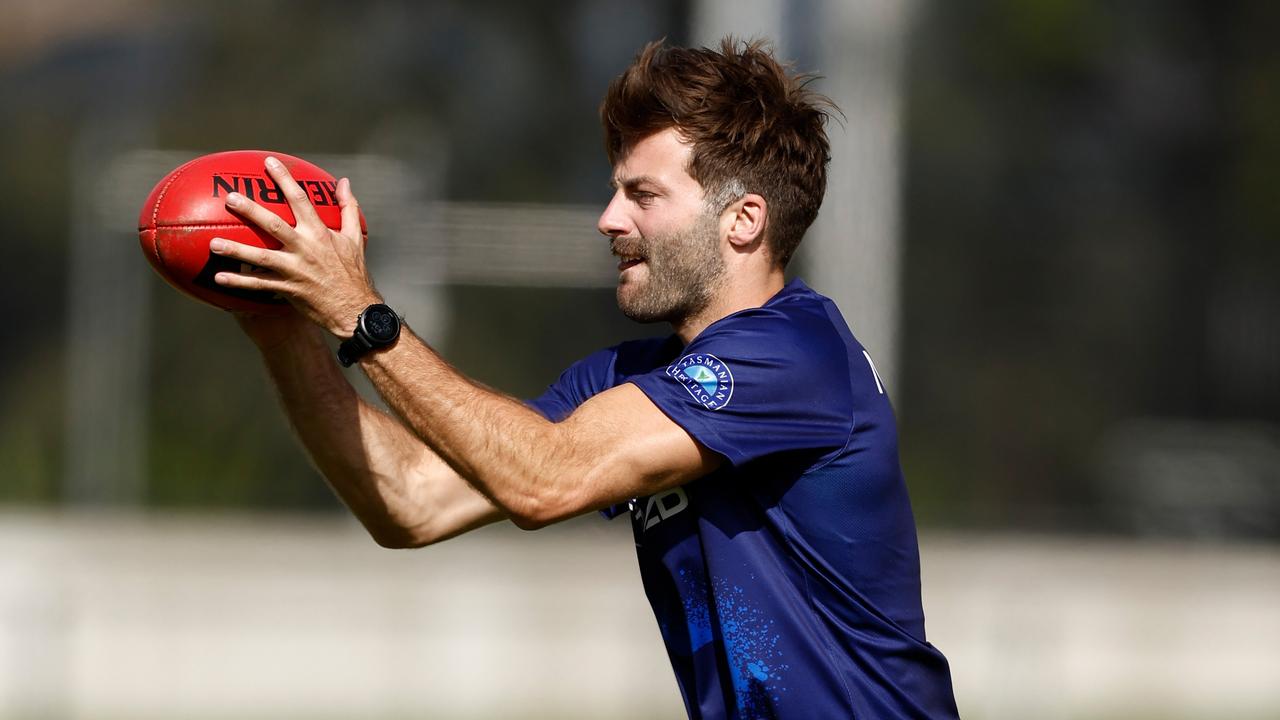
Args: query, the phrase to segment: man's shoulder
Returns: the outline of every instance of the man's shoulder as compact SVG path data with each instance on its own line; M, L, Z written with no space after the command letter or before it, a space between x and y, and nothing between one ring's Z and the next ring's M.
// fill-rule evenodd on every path
M645 373L670 363L679 352L681 345L678 336L668 335L625 341L603 351L610 353L615 372L620 382L627 377Z
M773 357L808 366L813 365L843 364L856 343L832 301L795 280L762 306L740 311L713 323L689 348L714 353L716 348L729 354L763 358Z

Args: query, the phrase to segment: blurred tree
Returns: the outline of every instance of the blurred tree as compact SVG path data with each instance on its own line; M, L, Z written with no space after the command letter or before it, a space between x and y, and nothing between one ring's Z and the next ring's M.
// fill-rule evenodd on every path
M925 517L948 524L994 523L1007 526L1098 527L1103 521L1095 471L1097 446L1113 427L1133 417L1280 419L1276 233L1275 153L1279 53L1260 28L1276 26L1274 5L1194 2L1113 4L1067 0L1029 2L934 3L916 38L912 66L907 216L904 418L909 476L920 485ZM1243 338L1228 340L1242 316L1248 316ZM1239 366L1257 368L1250 380Z

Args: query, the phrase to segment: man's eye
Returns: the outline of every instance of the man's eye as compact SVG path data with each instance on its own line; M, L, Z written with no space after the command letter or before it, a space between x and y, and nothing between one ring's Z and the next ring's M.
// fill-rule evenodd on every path
M632 199L639 204L647 204L652 202L655 197L654 193L639 191L633 191L631 194Z

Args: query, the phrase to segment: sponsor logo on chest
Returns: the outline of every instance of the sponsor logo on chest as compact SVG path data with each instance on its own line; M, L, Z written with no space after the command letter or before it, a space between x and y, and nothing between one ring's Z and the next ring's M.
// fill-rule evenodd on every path
M662 522L680 513L689 507L688 497L683 488L676 487L670 490L647 497L634 500L629 504L633 514L633 518L641 530L646 531Z

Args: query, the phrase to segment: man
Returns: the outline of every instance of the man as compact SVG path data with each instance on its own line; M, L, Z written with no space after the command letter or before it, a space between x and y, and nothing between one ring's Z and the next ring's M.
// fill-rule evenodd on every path
M364 262L355 198L346 179L338 184L344 222L340 233L325 228L283 166L268 160L268 172L284 188L297 218L296 229L241 195L228 196L228 206L281 241L278 252L215 241L215 251L264 269L264 273L221 273L216 280L227 287L280 292L300 311L290 318L242 317L241 324L260 349L297 433L322 472L379 543L392 547L423 546L505 518L529 530L592 510L631 516L644 581L691 718L935 718L956 716L947 662L925 639L915 529L899 465L893 414L873 365L831 302L797 281L786 284L783 270L822 202L827 161L826 102L785 71L761 45L725 41L719 51L648 46L609 89L601 110L616 191L598 223L619 261L617 300L624 313L641 322L667 321L675 332L668 337L627 343L594 354L569 368L544 396L527 405L468 381L400 323L372 287ZM398 417L389 417L361 400L341 374L325 343L322 329L344 340L339 354L344 363L357 362Z

